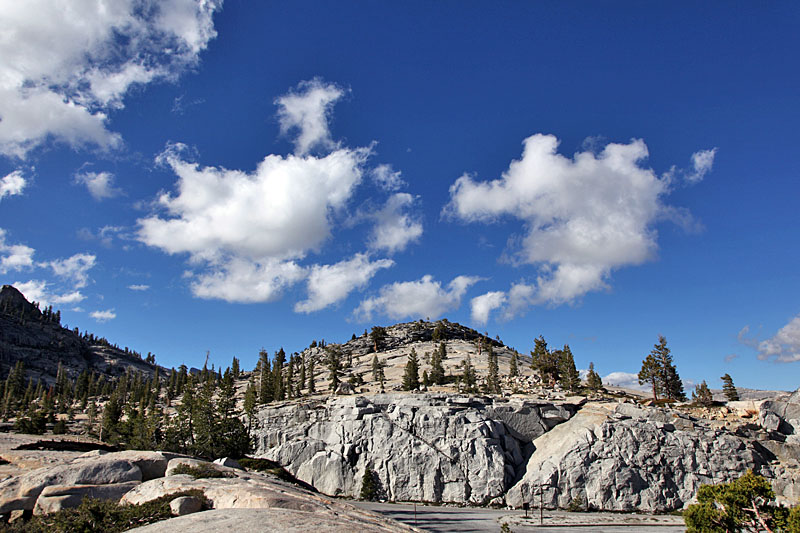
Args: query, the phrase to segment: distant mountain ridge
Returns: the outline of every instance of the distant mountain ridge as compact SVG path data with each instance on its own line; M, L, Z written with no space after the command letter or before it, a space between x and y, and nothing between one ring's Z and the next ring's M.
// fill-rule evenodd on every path
M30 302L13 286L4 284L0 290L0 377L5 378L18 361L24 361L26 379L31 378L50 384L55 382L59 364L63 366L70 378L74 379L84 370L93 371L108 377L123 375L129 369L151 375L158 366L143 359L137 353L120 349L106 340L87 333L81 334L77 328L70 330L60 325L60 313L51 307L41 310L38 305Z

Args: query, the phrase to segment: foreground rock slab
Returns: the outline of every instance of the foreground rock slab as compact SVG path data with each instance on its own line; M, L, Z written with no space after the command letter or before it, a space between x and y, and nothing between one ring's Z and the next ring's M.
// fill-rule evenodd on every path
M184 533L188 531L195 533L216 533L222 531L242 531L305 533L309 532L320 533L399 533L418 532L422 530L400 524L374 514L351 507L347 509L338 509L327 513L298 511L285 509L222 509L206 511L175 518L131 530L140 533Z

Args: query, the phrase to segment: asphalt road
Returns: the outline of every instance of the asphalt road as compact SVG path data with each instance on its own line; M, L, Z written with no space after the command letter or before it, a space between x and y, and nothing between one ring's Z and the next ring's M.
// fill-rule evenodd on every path
M539 524L539 514L529 513L530 518L526 520L522 511L468 507L424 506L412 504L396 504L352 501L354 505L377 512L401 522L432 533L498 533L502 523L506 522L514 533L544 532L619 533L684 533L685 528L681 520L674 517L596 513L571 513L556 511L549 511L545 513L543 526Z

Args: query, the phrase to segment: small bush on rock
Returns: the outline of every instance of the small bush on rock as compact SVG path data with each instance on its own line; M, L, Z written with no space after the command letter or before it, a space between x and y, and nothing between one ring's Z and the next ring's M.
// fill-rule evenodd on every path
M123 505L110 501L87 498L77 507L46 515L38 515L25 522L16 522L7 526L4 531L15 533L84 533L95 532L114 533L126 531L133 528L172 518L170 502L177 497L188 496L199 498L203 503L204 510L210 508L210 503L200 490L190 490L163 496L155 500L138 505Z
M191 475L194 479L207 478L220 478L233 477L233 475L220 470L209 464L201 464L196 466L192 466L187 464L178 464L172 472L173 475L184 474Z

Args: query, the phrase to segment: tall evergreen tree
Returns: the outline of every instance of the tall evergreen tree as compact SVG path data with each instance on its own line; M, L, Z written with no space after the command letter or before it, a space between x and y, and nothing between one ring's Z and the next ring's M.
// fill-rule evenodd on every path
M589 389L595 391L600 390L603 386L602 380L599 374L595 371L593 362L590 362L587 377L587 385Z
M658 401L658 394L662 391L661 374L659 364L655 356L651 353L642 361L642 366L638 374L638 380L640 385L649 384L651 387L654 401Z
M341 352L334 346L325 347L326 355L326 362L329 372L329 389L335 394L341 381L341 365L342 367Z
M707 385L706 381L704 379L698 386L697 384L695 390L692 394L692 398L695 403L701 406L706 407L713 405L713 397L711 392Z
M734 385L732 377L727 373L720 378L723 382L723 392L725 396L728 401L739 401L739 396L738 391Z
M518 355L516 351L517 350L513 350L511 358L509 368L509 377L515 377L519 376L518 361Z
M494 351L491 342L488 342L486 347L488 360L488 371L486 383L486 388L488 393L496 394L500 394L499 372L497 355Z
M559 358L559 380L563 389L572 392L576 391L580 386L580 376L575 365L574 358L569 345L564 345L564 348L560 351Z
M460 381L462 385L463 391L468 393L475 392L476 388L477 379L475 370L471 362L471 358L469 352L467 352L466 357L461 363L462 373L460 377Z
M262 404L268 403L274 400L274 392L272 384L272 375L270 362L267 350L262 349L259 353L260 381L259 390L259 402Z
M419 373L419 362L417 354L414 348L412 348L408 356L408 357L403 378L403 390L418 390L420 386Z
M387 335L385 328L380 326L373 326L369 336L373 344L373 348L375 352L379 352L385 339Z
M316 393L315 376L315 364L313 356L309 356L308 369L308 386L307 386L309 395Z
M285 350L281 347L276 353L273 363L273 384L275 400L280 401L285 400L286 392L284 381L283 367L286 360Z

